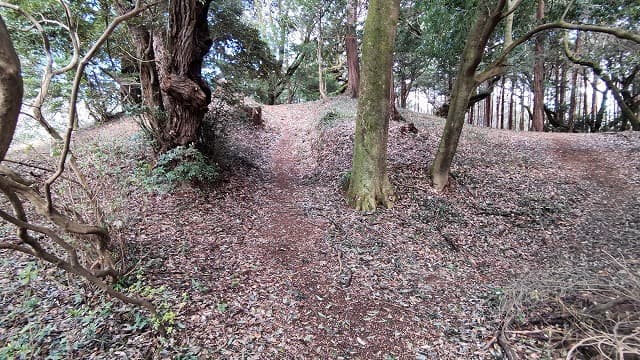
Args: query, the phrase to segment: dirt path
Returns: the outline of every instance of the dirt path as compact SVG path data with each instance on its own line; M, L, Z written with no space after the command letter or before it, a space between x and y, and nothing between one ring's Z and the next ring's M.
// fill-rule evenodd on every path
M112 236L131 245L131 256L141 276L132 279L158 291L156 301L174 311L180 327L169 341L160 342L149 326L130 331L122 330L125 325L133 327L128 307L114 303L114 315L106 319L99 339L103 358L115 358L117 352L127 353L128 358L163 357L160 353L211 359L491 359L487 346L497 327L495 309L499 290L530 271L563 266L593 266L594 250L621 251L640 258L637 243L640 236L640 140L617 135L533 134L466 127L453 168L461 190L439 195L430 189L426 174L442 132L442 120L416 114L406 114L419 130L418 135L400 131L401 124L391 123L389 142L389 168L399 199L393 209L362 215L347 207L337 182L350 165L355 101L339 98L326 105L312 103L262 107L266 127L257 129L246 123L229 124L222 180L213 187L184 186L170 193L148 192L139 185L141 159L149 160L148 148L132 136L138 130L133 122L114 123L89 131L80 141L87 169L102 201L121 225L112 228ZM49 297L54 283L47 279L29 284L41 299L37 312L29 307L30 316L66 324L64 335L47 339L43 352L65 351L67 343L95 343L94 339L81 332L86 319L68 317L64 309L77 307L75 289L66 290L59 296ZM317 118L331 110L337 119L317 131ZM6 286L2 307L7 308L21 292ZM97 350L87 344L67 356L84 359ZM7 261L2 273L13 275L18 267ZM100 295L86 289L88 299L100 299ZM21 325L4 324L18 335ZM0 282L20 284L15 276Z

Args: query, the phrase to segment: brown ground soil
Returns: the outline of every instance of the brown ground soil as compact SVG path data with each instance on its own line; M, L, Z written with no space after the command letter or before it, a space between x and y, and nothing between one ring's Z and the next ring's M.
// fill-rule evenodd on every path
M453 173L456 183L445 195L431 191L426 173L442 131L443 120L411 113L403 115L419 129L418 135L401 131L402 123L391 123L389 146L389 172L399 198L395 208L362 215L346 207L339 181L350 166L355 102L340 98L327 102L263 107L264 129L240 123L229 124L221 158L221 180L215 186L183 186L168 194L148 193L131 179L149 152L131 137L137 132L134 122L125 120L79 133L76 143L108 216L114 237L128 245L130 261L137 261L141 281L153 288L165 287L159 299L177 314L174 333L163 341L148 325L135 328L130 309L115 302L101 318L97 335L78 330L89 315L70 317L68 309L86 304L87 309L105 309L91 287L54 285L47 280L65 278L40 263L41 277L21 286L18 274L28 259L4 252L1 305L0 344L5 347L26 326L20 316L28 316L42 324L59 324L36 342L42 358L58 349L67 358L142 358L185 357L221 359L491 359L498 349L492 341L502 320L498 310L501 292L515 282L569 269L593 274L610 266L609 255L637 262L640 258L640 140L637 134L540 134L465 128ZM24 310L24 291L39 300L37 309ZM63 345L63 338L80 346Z

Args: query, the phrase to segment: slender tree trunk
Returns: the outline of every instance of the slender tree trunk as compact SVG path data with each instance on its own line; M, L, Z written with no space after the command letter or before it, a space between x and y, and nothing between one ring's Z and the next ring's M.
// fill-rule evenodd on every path
M568 66L564 64L560 64L560 68L559 91L557 95L559 100L558 99L556 110L556 118L558 123L564 126L565 122L566 102L566 96L567 76Z
M370 0L363 41L363 72L360 85L361 93L359 98L354 143L353 162L347 195L348 202L359 211L372 211L380 204L388 208L392 207L395 200L393 189L389 181L386 168L388 131L390 112L389 99L391 91L391 72L400 4L400 0Z
M489 128L491 127L492 106L492 94L490 94L485 100L485 126Z
M570 102L568 116L568 132L573 132L574 130L576 112L577 96L577 89L578 83L577 85L578 72L575 68L572 73L571 82Z
M400 107L404 109L406 109L407 105L407 101L411 88L411 82L407 83L407 81L403 79L400 83Z
M326 90L326 84L324 78L323 64L322 47L322 23L323 13L324 9L319 9L320 12L318 18L318 26L317 49L318 75L319 91L321 98L324 103L328 101Z
M582 94L583 96L583 106L582 117L585 123L587 121L589 105L588 102L589 101L587 91L588 85L588 77L587 70L588 69L584 68L581 73L583 82Z
M540 34L536 37L535 44L534 79L533 84L534 91L533 130L536 131L544 131L544 75L545 71L544 66L544 37ZM544 0L539 0L536 15L537 22L540 24L544 21L545 5Z
M597 113L598 112L597 97L598 90L597 85L597 77L594 72L593 74L592 85L591 112L590 116L592 125L592 131L593 133L593 128L595 124ZM585 71L586 73L586 68Z
M0 162L4 159L13 138L22 102L23 90L23 83L21 75L21 68L19 59L16 53L3 20L0 15Z
M505 78L503 75L501 82L501 86L500 105L500 129L504 129L505 121L505 92L506 88L505 83Z
M505 1L499 1L495 9L491 10L486 4L479 6L474 23L466 38L465 45L461 58L453 88L449 111L442 136L435 159L430 168L430 175L432 184L436 191L442 191L449 183L449 177L451 165L456 152L461 132L464 125L464 117L471 95L477 87L478 83L475 78L477 69L482 59L487 42L502 17Z
M514 105L515 107L514 100L514 82L512 78L510 81L511 87L509 103L508 124L507 128L510 130L514 130Z
M346 94L352 98L357 98L359 93L360 71L357 40L356 35L356 25L358 4L358 0L348 0L347 5L347 12L348 10L347 20L345 40L345 44L347 56L347 62L348 80Z

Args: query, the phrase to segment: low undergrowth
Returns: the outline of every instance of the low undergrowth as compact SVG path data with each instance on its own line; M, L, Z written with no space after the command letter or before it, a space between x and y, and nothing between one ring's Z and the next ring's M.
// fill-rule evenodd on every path
M504 290L500 295L500 312L502 321L492 344L495 356L508 359L523 358L556 358L559 354L568 359L637 359L640 355L640 268L637 261L626 260L622 257L615 258L606 254L609 260L605 267L596 272L592 269L556 269L554 273L532 274L522 281Z

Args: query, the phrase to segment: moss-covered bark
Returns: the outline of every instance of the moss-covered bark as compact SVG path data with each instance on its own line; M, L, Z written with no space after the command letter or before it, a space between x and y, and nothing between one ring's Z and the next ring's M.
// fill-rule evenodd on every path
M359 211L373 211L380 204L388 208L392 207L395 199L393 188L389 182L386 170L387 146L389 119L390 69L392 65L399 11L399 0L372 0L369 5L362 46L362 68L354 144L353 162L347 197L350 204Z

